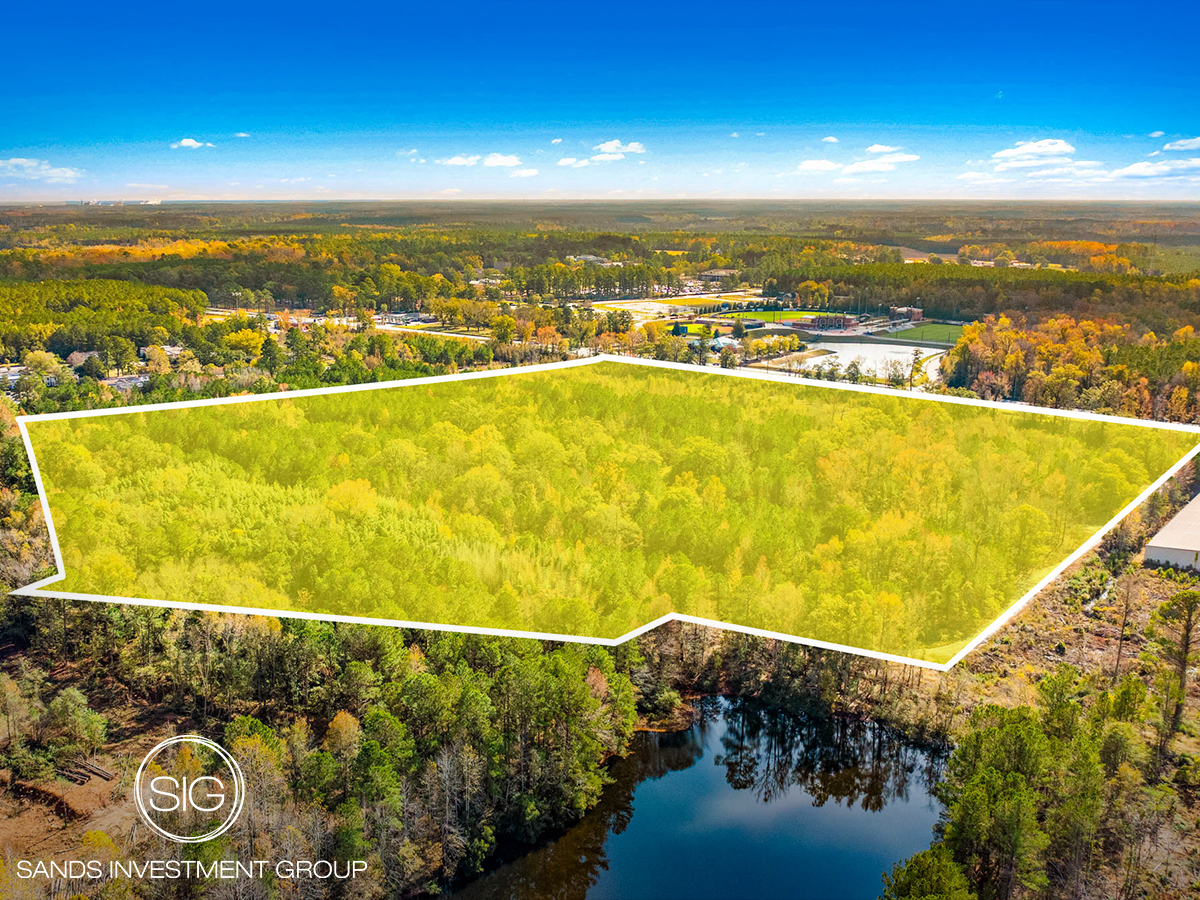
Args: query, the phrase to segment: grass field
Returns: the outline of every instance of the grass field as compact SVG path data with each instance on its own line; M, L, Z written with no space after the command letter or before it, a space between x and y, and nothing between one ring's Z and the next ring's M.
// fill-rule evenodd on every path
M747 318L760 319L767 322L777 322L790 321L814 316L818 317L843 315L839 313L816 311L788 310L759 310L757 311L740 311L723 313L721 317L738 318Z
M972 638L1195 444L1198 434L1116 421L1083 421L1016 409L970 406L911 395L875 394L603 359L596 362L462 379L171 408L23 420L38 466L66 577L53 588L100 598L134 598L225 609L342 616L612 640L671 613L941 664L951 657L945 649Z
M907 339L955 343L963 334L963 326L937 323L923 323L911 329L896 333L894 337Z

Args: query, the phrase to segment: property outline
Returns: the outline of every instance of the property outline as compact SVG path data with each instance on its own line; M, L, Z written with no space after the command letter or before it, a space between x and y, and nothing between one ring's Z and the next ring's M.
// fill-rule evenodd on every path
M1063 410L970 398L897 391L889 387L830 382L772 372L704 366L598 353L591 356L566 361L392 381L111 408L21 416L15 420L23 440L42 507L57 573L8 592L12 595L112 603L165 608L407 628L609 646L617 646L673 620L946 672L998 631L1043 590L1200 453L1200 426L1105 415L1079 410ZM901 400L936 402L1189 433L1197 436L1197 444L1002 613L945 663L940 663L671 612L615 638L606 638L334 614L69 592L44 588L67 578L46 492L27 428L27 423L275 400L417 386L554 371L600 363L613 362L671 370L881 395Z

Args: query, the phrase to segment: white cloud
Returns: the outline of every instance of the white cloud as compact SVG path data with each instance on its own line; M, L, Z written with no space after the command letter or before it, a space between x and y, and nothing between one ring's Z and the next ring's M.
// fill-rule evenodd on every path
M846 166L842 171L846 174L853 174L863 172L884 172L893 171L898 163L915 161L921 159L918 155L907 153L896 153L892 152L878 157L874 159L857 162Z
M740 137L740 136L739 132L734 131L736 132L731 132L730 137L736 138Z
M1078 161L1074 160L1069 157L1047 157L1043 158L1018 159L1006 161L995 166L995 171L1000 172L1023 168L1027 169L1050 165L1057 166L1071 166L1079 169L1098 168L1104 165L1098 161L1090 161L1086 160Z
M824 172L841 170L842 166L839 164L826 159L809 159L801 162L796 171L803 172Z
M554 138L556 139L552 139L551 144L554 145L558 144L562 142L562 138Z
M415 157L418 153L418 148L412 148L410 149L402 149L396 151L398 156L405 157Z
M573 157L564 157L558 161L557 166L580 168L588 166L591 162L587 159L580 159Z
M1165 132L1159 130L1151 132L1148 136L1152 138L1158 138L1164 136Z
M538 169L534 168L521 168L513 170L510 174L510 177L519 178L523 178L532 177L538 175Z
M246 132L238 132L233 136L240 138L246 138L250 137L250 134Z
M0 177L14 177L19 179L41 181L48 183L73 183L83 176L84 170L70 167L52 167L48 161L30 158L12 158L5 160L0 159Z
M1035 141L1018 141L1015 146L997 152L992 155L993 159L1004 159L1025 158L1033 156L1065 156L1075 152L1075 148L1064 140L1058 139L1043 139Z
M1035 167L1050 164L1071 164L1070 155L1075 152L1075 147L1062 139L1041 139L1034 141L1019 141L1012 147L998 151L991 156L995 164L994 171L999 172L1019 168Z
M1071 163L1070 157L1029 157L1031 158L1006 160L995 165L994 170L1000 172L1023 168L1032 168L1049 164Z
M1158 150L1155 150L1148 154L1149 157L1153 157L1161 155L1162 151Z
M973 185L987 185L1004 183L1008 183L1010 179L1000 178L992 173L975 171L969 171L955 176L957 180L966 181Z
M1025 173L1026 177L1031 179L1072 176L1082 178L1104 178L1107 174L1098 161L1077 161L1065 160L1062 165L1054 165L1048 168L1036 169ZM1048 160L1043 162L1058 162L1055 160Z
M903 148L899 147L895 147L876 143L866 148L866 152L871 153L895 153Z
M458 154L449 158L436 160L435 163L440 165L457 166L476 166L482 157L478 155L469 155Z
M170 144L172 149L177 149L181 148L190 149L194 149L206 147L214 147L212 143L198 141L189 137Z
M508 155L497 153L491 153L483 159L483 165L487 167L513 167L520 166L521 162L520 158L514 155Z
M1168 151L1175 150L1195 150L1200 149L1200 136L1197 137L1170 142L1164 145L1163 149Z
M618 152L604 152L592 156L591 159L597 161L615 161L625 159L625 154Z
M451 195L461 193L461 189L457 188L447 188L440 191L441 194Z
M826 136L820 140L825 143L835 144L839 143L839 139L834 136Z
M129 183L125 186L131 188L147 190L166 190L170 187L165 184L133 183Z
M1172 176L1176 173L1196 170L1200 170L1200 158L1178 159L1151 162L1141 161L1108 173L1109 178L1142 178Z
M624 154L628 153L639 154L645 152L645 147L639 142L631 142L624 144L619 140L614 139L597 145L592 149L599 151L601 155L608 154Z
M868 160L854 163L846 166L844 170L846 173L883 172L892 171L896 168L894 164L875 160Z

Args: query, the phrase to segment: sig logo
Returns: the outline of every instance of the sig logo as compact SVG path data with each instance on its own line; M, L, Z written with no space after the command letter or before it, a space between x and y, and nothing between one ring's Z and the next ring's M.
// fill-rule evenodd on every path
M197 735L181 735L162 741L148 753L137 771L134 785L135 799L139 813L148 827L163 838L182 843L200 843L221 836L235 823L242 809L246 793L243 776L236 760L216 742ZM221 823L204 833L196 835L181 833L215 821ZM167 765L172 747L177 747L172 765ZM213 765L205 767L203 760L210 760Z

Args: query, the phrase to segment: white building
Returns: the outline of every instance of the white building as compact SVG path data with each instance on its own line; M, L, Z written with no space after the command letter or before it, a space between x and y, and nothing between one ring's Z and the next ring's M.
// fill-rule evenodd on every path
M1145 547L1145 564L1149 566L1163 566L1200 571L1200 497L1192 501L1171 519Z

